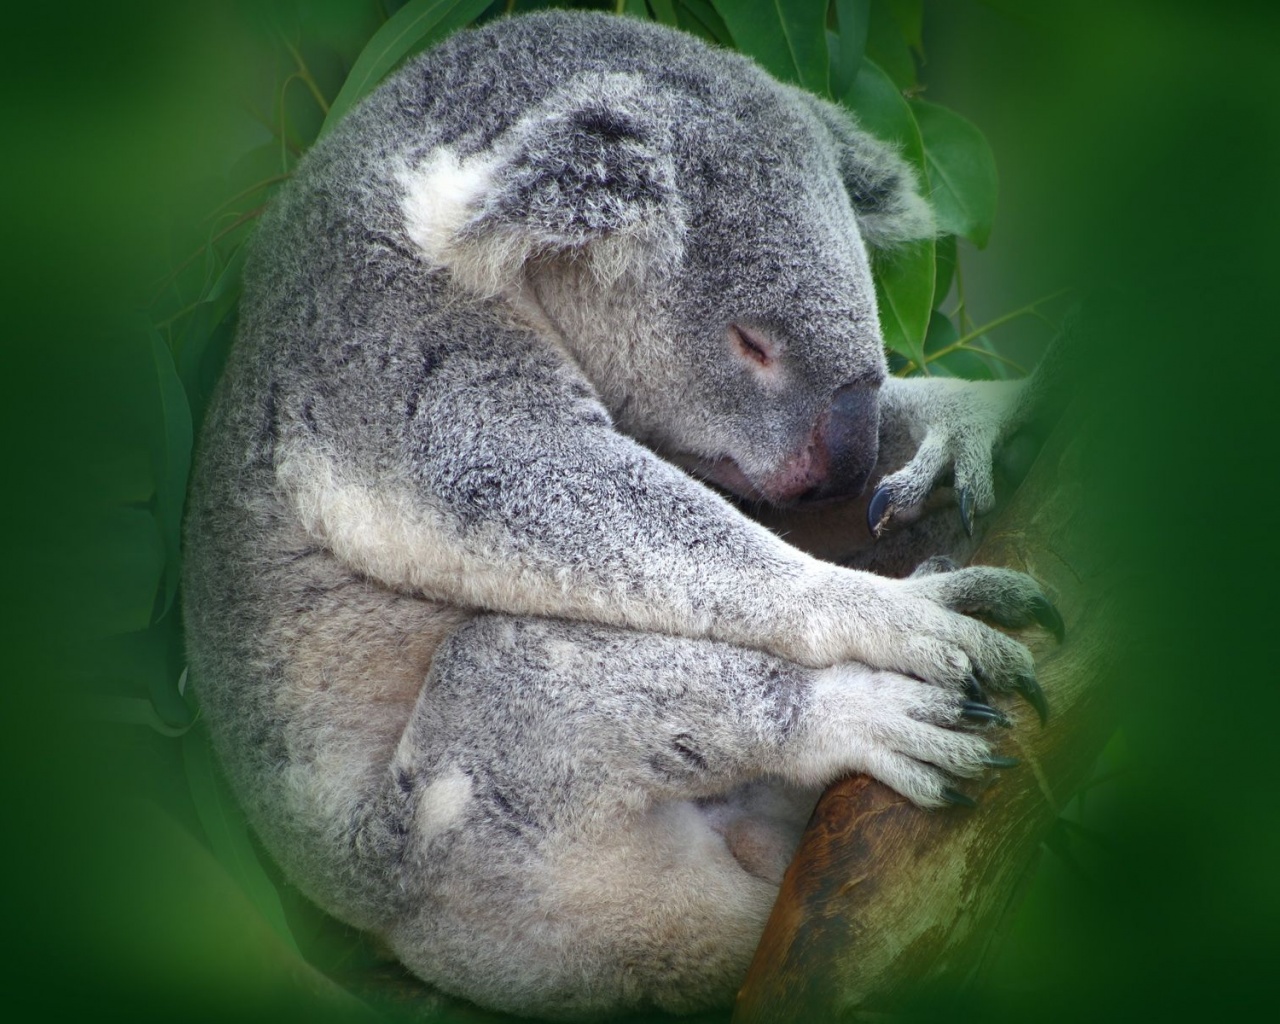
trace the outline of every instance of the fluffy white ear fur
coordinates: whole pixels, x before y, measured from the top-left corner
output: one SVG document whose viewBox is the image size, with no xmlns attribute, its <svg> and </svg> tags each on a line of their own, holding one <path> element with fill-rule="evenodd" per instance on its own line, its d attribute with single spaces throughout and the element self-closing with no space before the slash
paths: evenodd
<svg viewBox="0 0 1280 1024">
<path fill-rule="evenodd" d="M 416 166 L 399 168 L 405 231 L 430 265 L 447 269 L 461 287 L 486 296 L 505 294 L 519 281 L 530 260 L 545 258 L 583 259 L 598 278 L 608 284 L 627 274 L 647 274 L 678 263 L 684 227 L 683 210 L 675 190 L 668 131 L 633 74 L 588 74 L 576 77 L 504 133 L 489 149 L 463 157 L 454 147 L 440 146 Z"/>
<path fill-rule="evenodd" d="M 865 242 L 873 249 L 890 250 L 911 241 L 935 237 L 936 224 L 932 208 L 923 194 L 916 171 L 894 146 L 875 137 L 860 127 L 851 113 L 843 107 L 820 99 L 806 92 L 802 97 L 829 130 L 836 144 L 839 169 Z"/>
<path fill-rule="evenodd" d="M 914 169 L 890 147 L 871 139 L 871 144 L 865 147 L 860 146 L 857 155 L 861 180 L 867 184 L 869 191 L 861 196 L 851 196 L 855 213 L 865 242 L 872 249 L 889 250 L 915 240 L 935 237 L 937 229 L 932 208 L 921 192 Z"/>
</svg>

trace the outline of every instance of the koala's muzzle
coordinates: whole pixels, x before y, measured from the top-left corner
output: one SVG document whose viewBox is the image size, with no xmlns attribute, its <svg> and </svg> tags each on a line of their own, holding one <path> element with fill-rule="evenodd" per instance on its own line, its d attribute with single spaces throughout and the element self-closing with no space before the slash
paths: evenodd
<svg viewBox="0 0 1280 1024">
<path fill-rule="evenodd" d="M 863 490 L 877 461 L 880 418 L 878 386 L 850 385 L 836 392 L 825 426 L 825 441 L 831 464 L 827 482 L 813 498 L 831 498 L 856 496 Z"/>
<path fill-rule="evenodd" d="M 856 384 L 843 387 L 836 392 L 829 407 L 820 415 L 805 446 L 759 484 L 759 490 L 772 504 L 786 505 L 802 502 L 810 503 L 855 496 L 863 490 L 877 461 L 879 426 L 879 385 Z"/>
</svg>

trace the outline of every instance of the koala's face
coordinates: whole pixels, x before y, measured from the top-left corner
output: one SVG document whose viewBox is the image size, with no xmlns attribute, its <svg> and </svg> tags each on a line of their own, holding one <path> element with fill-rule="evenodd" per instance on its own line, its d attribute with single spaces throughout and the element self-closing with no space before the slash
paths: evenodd
<svg viewBox="0 0 1280 1024">
<path fill-rule="evenodd" d="M 517 294 L 572 353 L 611 411 L 618 427 L 704 478 L 742 496 L 780 504 L 859 493 L 877 461 L 878 391 L 887 371 L 866 245 L 928 235 L 931 219 L 905 163 L 861 130 L 839 109 L 775 81 L 734 54 L 701 50 L 668 72 L 583 73 L 557 87 L 486 149 L 460 160 L 447 152 L 409 188 L 438 205 L 440 194 L 459 197 L 456 209 L 423 217 L 419 244 L 466 286 L 492 294 Z"/>
<path fill-rule="evenodd" d="M 857 494 L 864 487 L 878 455 L 878 391 L 887 371 L 859 203 L 868 209 L 872 234 L 894 203 L 918 219 L 922 206 L 905 169 L 888 150 L 856 131 L 841 112 L 760 76 L 712 106 L 684 98 L 665 119 L 665 156 L 670 160 L 671 186 L 649 218 L 679 217 L 678 257 L 660 272 L 622 276 L 610 288 L 582 264 L 540 291 L 623 429 L 698 475 L 744 497 L 780 504 Z M 666 255 L 659 244 L 647 258 L 658 262 Z"/>
<path fill-rule="evenodd" d="M 887 371 L 868 255 L 840 173 L 833 138 L 807 109 L 779 104 L 758 109 L 756 118 L 705 125 L 682 149 L 680 165 L 688 228 L 678 272 L 665 281 L 660 326 L 682 371 L 683 388 L 674 381 L 647 403 L 657 417 L 645 425 L 653 442 L 717 484 L 743 496 L 784 503 L 860 493 L 877 459 L 878 391 Z"/>
</svg>

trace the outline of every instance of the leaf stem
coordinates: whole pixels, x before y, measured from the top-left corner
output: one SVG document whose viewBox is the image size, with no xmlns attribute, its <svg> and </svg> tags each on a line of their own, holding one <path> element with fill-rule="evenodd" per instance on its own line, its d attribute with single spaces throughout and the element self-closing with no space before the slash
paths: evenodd
<svg viewBox="0 0 1280 1024">
<path fill-rule="evenodd" d="M 1017 363 L 995 352 L 974 347 L 972 343 L 988 332 L 1020 317 L 1030 315 L 1043 319 L 1043 315 L 1039 313 L 1038 307 L 1068 293 L 1072 289 L 1064 288 L 1036 300 L 984 324 L 973 328 L 953 342 L 936 351 L 925 356 L 925 366 L 921 367 L 913 360 L 908 361 L 896 374 L 903 377 L 918 368 L 927 374 L 927 364 L 960 350 L 972 351 L 985 356 L 991 356 L 1021 370 Z"/>
<path fill-rule="evenodd" d="M 181 273 L 197 259 L 233 231 L 261 215 L 267 204 L 262 204 L 240 215 L 228 226 L 217 233 L 207 242 L 198 248 L 176 268 L 165 277 L 158 287 L 157 293 L 148 305 L 154 306 L 166 290 Z"/>
<path fill-rule="evenodd" d="M 293 57 L 297 68 L 297 77 L 307 86 L 313 97 L 325 116 L 329 114 L 329 105 L 311 73 L 309 68 L 298 49 L 286 39 L 283 40 L 285 46 Z"/>
<path fill-rule="evenodd" d="M 968 345 L 986 333 L 1024 315 L 1036 315 L 1038 307 L 1067 293 L 1071 289 L 1067 288 L 1047 295 L 971 330 L 947 346 L 925 357 L 925 362 L 931 362 Z"/>
<path fill-rule="evenodd" d="M 223 202 L 208 214 L 205 219 L 210 220 L 214 219 L 229 207 L 255 193 L 271 186 L 287 180 L 292 175 L 284 173 L 266 178 L 251 185 L 239 193 Z"/>
</svg>

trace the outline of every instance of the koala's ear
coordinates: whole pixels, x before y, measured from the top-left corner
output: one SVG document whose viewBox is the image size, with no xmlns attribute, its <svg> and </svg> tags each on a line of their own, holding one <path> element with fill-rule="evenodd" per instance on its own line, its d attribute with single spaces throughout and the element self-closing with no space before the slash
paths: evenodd
<svg viewBox="0 0 1280 1024">
<path fill-rule="evenodd" d="M 654 96 L 647 95 L 636 75 L 586 73 L 571 80 L 504 132 L 490 148 L 460 160 L 450 149 L 437 150 L 424 166 L 400 176 L 406 188 L 406 225 L 412 238 L 432 261 L 448 267 L 465 286 L 489 294 L 500 292 L 533 258 L 562 256 L 587 259 L 595 273 L 611 280 L 628 271 L 649 271 L 678 262 L 684 228 L 683 210 L 676 189 L 669 130 Z"/>
<path fill-rule="evenodd" d="M 834 137 L 841 175 L 865 241 L 874 249 L 889 249 L 909 241 L 933 237 L 937 232 L 932 210 L 922 193 L 915 170 L 891 145 L 876 138 L 857 125 L 851 115 L 842 108 L 815 98 L 810 102 Z"/>
</svg>

